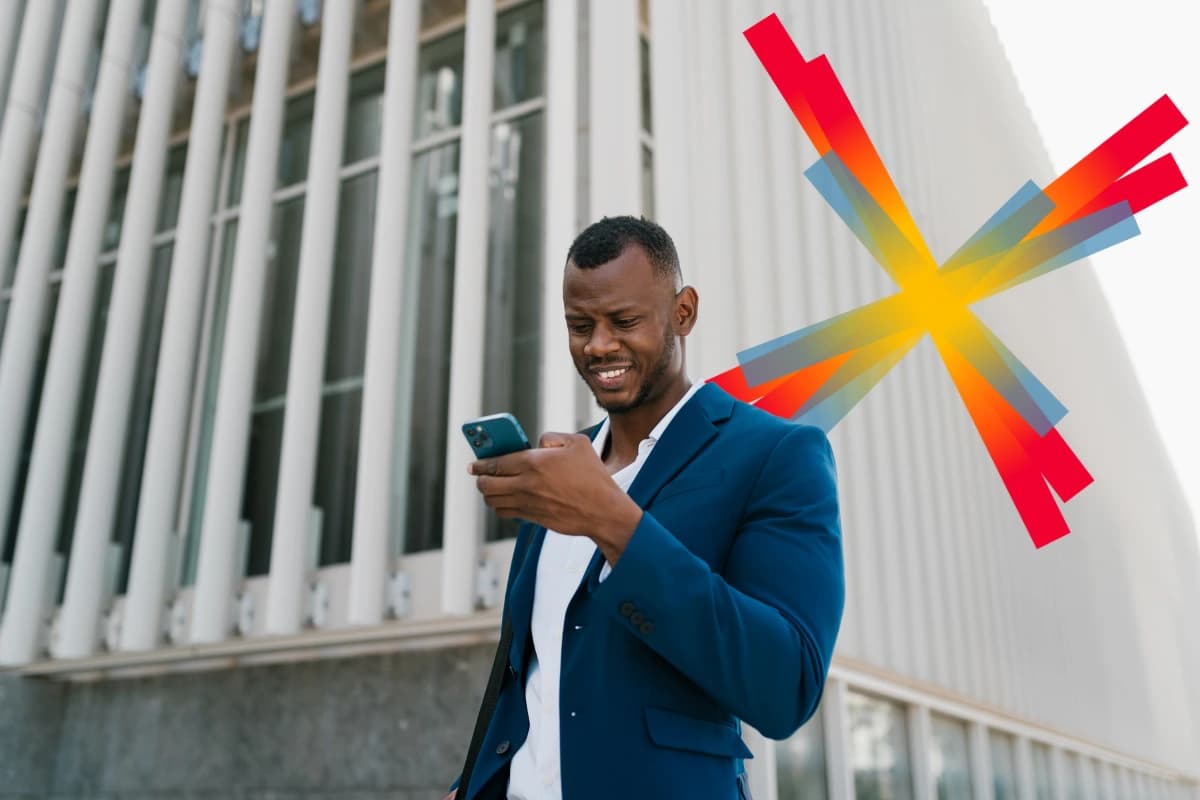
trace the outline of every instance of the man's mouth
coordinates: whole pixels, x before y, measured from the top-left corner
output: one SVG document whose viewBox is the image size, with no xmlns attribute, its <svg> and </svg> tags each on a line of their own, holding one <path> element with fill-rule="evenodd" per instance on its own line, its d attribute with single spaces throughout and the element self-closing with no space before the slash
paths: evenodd
<svg viewBox="0 0 1200 800">
<path fill-rule="evenodd" d="M 622 366 L 613 367 L 602 369 L 592 369 L 591 373 L 601 388 L 608 390 L 619 389 L 624 382 L 625 374 L 632 368 L 626 364 Z"/>
</svg>

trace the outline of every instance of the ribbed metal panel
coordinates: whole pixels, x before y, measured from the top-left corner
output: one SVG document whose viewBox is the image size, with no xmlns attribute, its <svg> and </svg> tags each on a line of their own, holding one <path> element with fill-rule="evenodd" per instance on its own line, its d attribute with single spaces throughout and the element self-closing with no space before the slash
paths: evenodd
<svg viewBox="0 0 1200 800">
<path fill-rule="evenodd" d="M 1186 675 L 1200 673 L 1196 646 L 1187 635 L 1185 610 L 1197 602 L 1195 532 L 1090 265 L 1080 264 L 977 306 L 976 311 L 1073 411 L 1060 428 L 1097 480 L 1065 509 L 1074 534 L 1035 551 L 932 344 L 926 339 L 832 432 L 841 478 L 848 596 L 838 656 L 1118 749 L 1188 766 L 1198 751 L 1196 695 Z M 1052 175 L 1044 149 L 982 5 L 949 2 L 910 4 L 795 0 L 770 8 L 754 0 L 726 3 L 679 3 L 687 86 L 655 84 L 655 91 L 684 94 L 688 141 L 656 144 L 686 148 L 690 186 L 656 185 L 663 216 L 687 221 L 677 232 L 686 280 L 700 291 L 701 322 L 688 344 L 689 372 L 703 378 L 734 365 L 737 350 L 892 292 L 892 283 L 801 175 L 816 156 L 761 68 L 751 62 L 741 29 L 772 10 L 779 14 L 806 56 L 828 54 L 936 257 L 944 259 L 1029 177 L 1044 184 Z"/>
</svg>

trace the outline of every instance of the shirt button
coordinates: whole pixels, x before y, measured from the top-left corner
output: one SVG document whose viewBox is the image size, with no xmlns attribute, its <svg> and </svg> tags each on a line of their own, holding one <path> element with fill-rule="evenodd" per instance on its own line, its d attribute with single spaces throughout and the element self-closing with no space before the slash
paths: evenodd
<svg viewBox="0 0 1200 800">
<path fill-rule="evenodd" d="M 508 751 L 510 746 L 510 742 L 506 740 L 502 742 L 497 746 L 496 751 L 496 755 L 504 755 Z"/>
<path fill-rule="evenodd" d="M 572 717 L 576 717 L 576 712 L 571 712 L 570 715 Z"/>
</svg>

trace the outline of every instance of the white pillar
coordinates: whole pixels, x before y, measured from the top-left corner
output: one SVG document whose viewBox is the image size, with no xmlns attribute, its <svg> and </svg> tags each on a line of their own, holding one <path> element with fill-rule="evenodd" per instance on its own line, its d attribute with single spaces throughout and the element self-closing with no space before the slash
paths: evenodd
<svg viewBox="0 0 1200 800">
<path fill-rule="evenodd" d="M 854 800 L 854 775 L 847 700 L 847 686 L 843 680 L 828 678 L 824 689 L 821 707 L 827 773 L 828 795 L 831 800 Z"/>
<path fill-rule="evenodd" d="M 317 455 L 333 262 L 339 207 L 339 178 L 344 138 L 355 3 L 343 2 L 324 5 L 296 295 L 288 373 L 287 393 L 271 555 L 265 623 L 267 633 L 293 633 L 301 629 L 309 533 Z"/>
<path fill-rule="evenodd" d="M 69 6 L 35 170 L 32 196 L 18 259 L 11 303 L 0 355 L 0 442 L 20 442 L 25 428 L 49 286 L 47 280 L 64 197 L 63 187 L 74 144 L 86 64 L 97 15 L 94 3 L 76 3 Z M 47 548 L 41 540 L 54 535 L 48 532 L 43 536 L 16 546 L 4 622 L 0 627 L 0 663 L 23 664 L 34 657 L 40 621 L 36 613 L 43 599 L 48 557 L 38 557 Z M 21 447 L 0 447 L 0 519 L 9 519 Z"/>
<path fill-rule="evenodd" d="M 487 281 L 488 235 L 488 187 L 495 33 L 495 9 L 493 0 L 467 0 L 464 87 L 452 323 L 451 358 L 443 526 L 443 611 L 448 614 L 470 614 L 474 609 L 474 577 L 483 523 L 483 504 L 465 467 L 473 458 L 469 447 L 462 439 L 460 424 L 481 413 L 484 360 L 484 311 L 477 297 Z"/>
<path fill-rule="evenodd" d="M 567 346 L 562 300 L 562 283 L 566 254 L 576 231 L 577 79 L 576 59 L 577 7 L 575 3 L 548 3 L 546 10 L 546 34 L 545 190 L 543 249 L 544 253 L 541 336 L 541 375 L 540 418 L 543 431 L 574 431 L 574 388 L 578 380 Z M 540 432 L 530 431 L 528 435 L 536 437 Z"/>
<path fill-rule="evenodd" d="M 158 644 L 172 533 L 180 490 L 197 339 L 202 308 L 211 215 L 215 200 L 222 134 L 234 45 L 239 22 L 238 0 L 209 0 L 204 27 L 204 56 L 196 88 L 158 362 L 121 637 L 122 650 L 150 650 Z"/>
<path fill-rule="evenodd" d="M 130 59 L 141 13 L 141 0 L 113 0 L 109 8 L 76 200 L 68 240 L 63 275 L 42 393 L 19 528 L 15 565 L 28 558 L 26 574 L 46 578 L 45 564 L 49 562 L 59 530 L 91 329 L 99 269 L 97 262 L 110 205 L 115 162 L 129 89 Z M 14 658 L 33 658 L 39 619 L 43 611 L 37 599 L 45 594 L 26 585 L 12 606 L 4 628 L 0 628 L 0 650 Z M 107 538 L 91 556 L 102 570 Z M 5 630 L 12 627 L 11 637 L 5 645 Z"/>
<path fill-rule="evenodd" d="M 229 607 L 233 590 L 235 547 L 245 472 L 266 261 L 280 144 L 291 35 L 294 25 L 295 4 L 290 0 L 268 0 L 257 64 L 238 231 L 230 287 L 225 340 L 230 345 L 223 348 L 197 571 L 191 638 L 196 643 L 218 642 L 226 638 L 229 626 Z"/>
<path fill-rule="evenodd" d="M 406 238 L 420 10 L 419 3 L 392 3 L 390 10 L 387 62 L 372 259 L 371 296 L 369 308 L 351 562 L 348 617 L 351 624 L 377 624 L 383 619 L 385 582 L 391 562 L 390 516 L 394 459 L 407 457 L 406 447 L 396 447 L 398 389 L 401 397 L 411 396 L 411 385 L 397 378 L 403 318 L 396 310 L 408 307 L 404 293 Z M 399 425 L 407 437 L 407 423 Z"/>
<path fill-rule="evenodd" d="M 0 0 L 0 123 L 4 115 L 3 109 L 6 103 L 13 62 L 13 52 L 17 45 L 21 31 L 21 18 L 23 10 L 24 0 Z"/>
<path fill-rule="evenodd" d="M 931 714 L 928 707 L 916 705 L 908 708 L 908 722 L 910 762 L 912 770 L 913 796 L 916 800 L 932 800 L 937 796 L 936 783 L 930 770 L 930 755 L 932 743 L 932 729 Z"/>
<path fill-rule="evenodd" d="M 44 1 L 30 3 L 22 21 L 0 132 L 0 175 L 5 177 L 0 183 L 0 285 L 6 283 L 10 266 L 7 260 L 13 241 L 21 197 L 32 161 L 30 157 L 42 112 L 42 89 L 50 59 L 52 38 L 58 31 L 57 3 Z"/>
<path fill-rule="evenodd" d="M 589 219 L 593 222 L 601 217 L 628 214 L 636 216 L 642 212 L 641 181 L 640 94 L 637 0 L 590 0 L 588 24 L 589 78 Z"/>
<path fill-rule="evenodd" d="M 156 11 L 148 63 L 146 89 L 138 120 L 138 129 L 102 354 L 72 542 L 72 551 L 59 627 L 58 656 L 79 658 L 94 652 L 101 601 L 112 588 L 103 568 L 119 496 L 132 393 L 136 378 L 154 236 L 166 159 L 169 129 L 178 79 L 186 0 L 162 0 Z"/>
<path fill-rule="evenodd" d="M 1032 744 L 1027 736 L 1017 736 L 1015 742 L 1015 760 L 1017 780 L 1017 800 L 1036 800 L 1036 783 L 1032 755 Z"/>
<path fill-rule="evenodd" d="M 972 788 L 972 797 L 976 800 L 994 800 L 994 787 L 992 779 L 992 769 L 988 730 L 983 724 L 977 721 L 969 722 L 968 735 L 969 768 Z"/>
<path fill-rule="evenodd" d="M 693 259 L 691 215 L 691 171 L 689 161 L 690 111 L 685 88 L 693 77 L 687 73 L 686 15 L 690 13 L 682 0 L 656 0 L 650 4 L 650 27 L 652 39 L 650 43 L 651 111 L 653 121 L 655 146 L 653 169 L 656 220 L 674 238 L 686 283 L 691 282 Z"/>
</svg>

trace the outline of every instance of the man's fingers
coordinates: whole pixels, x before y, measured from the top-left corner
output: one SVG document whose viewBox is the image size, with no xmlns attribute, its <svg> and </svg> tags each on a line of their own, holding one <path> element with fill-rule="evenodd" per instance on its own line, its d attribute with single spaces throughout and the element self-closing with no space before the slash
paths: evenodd
<svg viewBox="0 0 1200 800">
<path fill-rule="evenodd" d="M 539 448 L 552 447 L 560 447 L 569 445 L 573 440 L 580 439 L 587 441 L 587 437 L 583 434 L 571 433 L 564 433 L 548 431 L 544 433 L 539 437 L 538 444 Z"/>
</svg>

